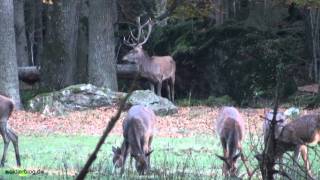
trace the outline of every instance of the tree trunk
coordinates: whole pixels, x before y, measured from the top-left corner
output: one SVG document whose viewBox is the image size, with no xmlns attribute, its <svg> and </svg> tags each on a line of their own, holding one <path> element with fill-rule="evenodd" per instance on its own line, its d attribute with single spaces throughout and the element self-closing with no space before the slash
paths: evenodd
<svg viewBox="0 0 320 180">
<path fill-rule="evenodd" d="M 42 1 L 36 0 L 28 0 L 25 5 L 26 9 L 25 13 L 26 15 L 26 22 L 29 22 L 26 27 L 27 31 L 27 38 L 29 53 L 29 57 L 31 66 L 40 66 L 40 56 L 43 50 L 43 27 L 42 18 L 43 6 Z"/>
<path fill-rule="evenodd" d="M 25 21 L 24 14 L 24 0 L 14 0 L 14 22 L 16 41 L 16 49 L 18 66 L 28 66 L 29 64 L 28 55 L 28 51 L 26 35 Z"/>
<path fill-rule="evenodd" d="M 47 26 L 45 39 L 44 44 L 44 50 L 42 58 L 42 69 L 41 77 L 43 85 L 51 89 L 58 89 L 74 84 L 76 79 L 76 52 L 78 32 L 79 17 L 79 13 L 81 1 L 75 0 L 63 0 L 61 1 L 55 1 L 54 5 L 49 5 L 47 15 Z"/>
<path fill-rule="evenodd" d="M 114 90 L 118 89 L 117 83 L 115 53 L 114 23 L 116 15 L 113 9 L 115 1 L 113 0 L 106 1 L 102 0 L 97 0 L 93 1 L 89 1 L 89 57 L 88 68 L 89 82 L 97 86 L 104 86 Z"/>
<path fill-rule="evenodd" d="M 87 83 L 88 73 L 87 69 L 88 59 L 88 21 L 89 13 L 88 0 L 81 0 L 80 19 L 78 33 L 77 53 L 77 83 Z"/>
<path fill-rule="evenodd" d="M 219 25 L 223 24 L 224 20 L 224 11 L 223 4 L 223 0 L 215 0 L 216 7 L 215 10 L 216 24 Z"/>
<path fill-rule="evenodd" d="M 17 66 L 16 47 L 15 42 L 14 19 L 14 15 L 13 0 L 1 0 L 0 3 L 0 48 L 0 93 L 7 96 L 11 97 L 15 103 L 15 107 L 18 109 L 22 108 L 20 99 L 18 75 Z"/>
</svg>

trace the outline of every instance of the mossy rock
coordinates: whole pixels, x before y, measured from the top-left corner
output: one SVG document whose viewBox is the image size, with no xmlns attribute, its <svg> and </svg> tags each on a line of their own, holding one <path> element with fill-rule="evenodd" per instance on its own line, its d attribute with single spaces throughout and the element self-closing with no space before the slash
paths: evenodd
<svg viewBox="0 0 320 180">
<path fill-rule="evenodd" d="M 67 113 L 67 112 L 79 110 L 84 110 L 118 103 L 120 99 L 124 97 L 125 93 L 114 92 L 107 88 L 101 88 L 94 86 L 90 84 L 79 84 L 77 85 L 73 85 L 65 88 L 58 91 L 47 93 L 40 94 L 28 101 L 27 106 L 26 104 L 28 110 L 36 112 L 40 112 L 46 115 L 54 115 L 52 116 L 63 115 Z"/>
<path fill-rule="evenodd" d="M 172 102 L 165 98 L 161 97 L 158 96 L 151 91 L 149 90 L 137 90 L 133 92 L 127 101 L 126 104 L 127 107 L 130 107 L 134 105 L 142 105 L 150 108 L 154 111 L 156 115 L 164 116 L 166 115 L 170 115 L 178 112 L 177 108 Z"/>
</svg>

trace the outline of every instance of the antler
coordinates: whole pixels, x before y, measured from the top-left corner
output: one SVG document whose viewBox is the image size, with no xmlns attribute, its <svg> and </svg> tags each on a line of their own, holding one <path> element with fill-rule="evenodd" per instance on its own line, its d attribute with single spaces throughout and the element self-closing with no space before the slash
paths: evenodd
<svg viewBox="0 0 320 180">
<path fill-rule="evenodd" d="M 153 24 L 151 20 L 152 19 L 150 19 L 143 24 L 141 25 L 140 17 L 137 17 L 136 21 L 138 34 L 136 35 L 138 36 L 134 36 L 133 32 L 130 28 L 130 34 L 128 39 L 124 38 L 123 40 L 125 45 L 132 47 L 139 46 L 139 45 L 141 46 L 146 43 L 150 36 L 152 29 Z M 142 38 L 143 40 L 144 41 L 140 42 L 141 36 L 142 34 L 144 37 L 145 32 L 143 30 L 148 24 L 148 31 L 147 36 Z"/>
</svg>

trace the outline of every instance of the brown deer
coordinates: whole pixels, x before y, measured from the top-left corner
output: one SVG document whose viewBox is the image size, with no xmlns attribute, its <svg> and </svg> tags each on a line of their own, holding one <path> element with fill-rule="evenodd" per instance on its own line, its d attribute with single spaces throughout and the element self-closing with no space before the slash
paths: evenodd
<svg viewBox="0 0 320 180">
<path fill-rule="evenodd" d="M 240 156 L 246 168 L 248 174 L 250 177 L 252 173 L 249 171 L 244 155 L 242 151 L 242 145 L 241 143 L 244 137 L 245 128 L 244 127 L 244 121 L 242 117 L 236 108 L 232 107 L 223 107 L 218 116 L 216 123 L 216 129 L 218 134 L 220 138 L 223 149 L 223 157 L 218 155 L 217 155 L 220 159 L 224 161 L 223 168 L 223 173 L 226 175 L 236 176 L 236 169 L 235 164 L 237 160 Z"/>
<path fill-rule="evenodd" d="M 285 152 L 290 151 L 294 151 L 294 159 L 296 163 L 300 152 L 304 161 L 304 165 L 307 171 L 309 177 L 313 178 L 310 168 L 310 164 L 308 160 L 307 149 L 307 145 L 316 145 L 320 143 L 320 114 L 314 114 L 310 115 L 305 115 L 301 117 L 286 124 L 282 129 L 281 133 L 277 139 L 278 143 L 277 144 L 277 148 L 275 158 L 281 158 Z"/>
<path fill-rule="evenodd" d="M 8 119 L 10 116 L 14 108 L 14 104 L 12 100 L 4 96 L 0 95 L 0 132 L 4 142 L 4 147 L 3 154 L 0 166 L 3 167 L 6 160 L 6 156 L 8 148 L 10 141 L 13 143 L 15 152 L 17 166 L 21 166 L 20 159 L 18 144 L 18 137 L 14 131 L 9 127 L 8 123 Z"/>
<path fill-rule="evenodd" d="M 161 97 L 162 82 L 167 81 L 166 86 L 168 97 L 171 101 L 174 101 L 174 88 L 175 80 L 176 64 L 171 56 L 153 56 L 151 57 L 144 51 L 142 46 L 146 43 L 150 36 L 152 29 L 153 23 L 150 19 L 145 23 L 142 26 L 140 22 L 140 17 L 137 18 L 137 26 L 138 32 L 137 36 L 134 36 L 132 31 L 130 31 L 130 36 L 128 39 L 124 38 L 124 44 L 128 46 L 133 48 L 124 56 L 122 60 L 131 63 L 136 63 L 139 67 L 139 71 L 140 75 L 148 80 L 152 92 L 156 91 L 154 87 L 156 84 L 157 90 L 157 95 Z M 148 25 L 148 31 L 146 37 L 142 37 L 146 33 L 142 30 Z"/>
<path fill-rule="evenodd" d="M 113 152 L 113 162 L 115 167 L 121 168 L 121 174 L 123 174 L 126 159 L 129 152 L 135 160 L 135 167 L 139 174 L 143 174 L 150 169 L 150 154 L 152 153 L 151 146 L 152 141 L 153 137 L 153 131 L 156 118 L 154 112 L 150 109 L 140 105 L 135 105 L 130 108 L 127 116 L 123 122 L 123 133 L 124 139 L 122 144 L 120 148 L 119 147 L 115 148 L 115 147 L 112 148 Z"/>
</svg>

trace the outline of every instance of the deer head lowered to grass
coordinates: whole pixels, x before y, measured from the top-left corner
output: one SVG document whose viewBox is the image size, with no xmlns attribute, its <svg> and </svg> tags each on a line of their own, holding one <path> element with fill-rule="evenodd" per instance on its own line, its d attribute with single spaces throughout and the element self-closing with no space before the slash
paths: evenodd
<svg viewBox="0 0 320 180">
<path fill-rule="evenodd" d="M 308 174 L 309 178 L 313 178 L 310 168 L 310 164 L 308 160 L 307 149 L 307 145 L 315 145 L 320 143 L 320 114 L 312 114 L 310 115 L 305 115 L 298 118 L 297 119 L 287 123 L 288 124 L 278 123 L 276 124 L 275 137 L 277 142 L 276 151 L 275 149 L 276 154 L 274 155 L 276 159 L 281 159 L 284 153 L 288 151 L 294 151 L 294 160 L 296 163 L 300 152 L 304 161 L 304 165 Z M 261 155 L 258 155 L 257 157 L 261 162 Z"/>
<path fill-rule="evenodd" d="M 244 155 L 242 151 L 242 145 L 241 143 L 244 137 L 244 132 L 245 130 L 244 125 L 244 121 L 237 109 L 233 107 L 223 107 L 219 114 L 219 115 L 216 121 L 216 130 L 220 138 L 223 149 L 223 156 L 217 155 L 220 159 L 224 161 L 223 168 L 223 173 L 226 175 L 230 174 L 232 176 L 236 176 L 236 168 L 235 163 L 240 156 L 246 168 L 248 174 L 250 177 L 252 173 L 249 171 Z"/>
<path fill-rule="evenodd" d="M 10 141 L 13 143 L 15 152 L 17 166 L 21 166 L 20 159 L 18 144 L 18 137 L 14 131 L 9 127 L 8 123 L 8 119 L 10 116 L 13 110 L 14 106 L 14 104 L 11 99 L 8 98 L 4 96 L 0 95 L 0 132 L 4 142 L 4 147 L 2 159 L 0 165 L 2 167 L 3 167 L 6 160 L 6 156 L 8 148 Z"/>
<path fill-rule="evenodd" d="M 120 148 L 119 147 L 115 148 L 115 147 L 112 148 L 113 152 L 113 162 L 115 167 L 121 168 L 121 175 L 124 171 L 124 167 L 128 153 L 135 159 L 135 163 L 136 169 L 139 174 L 143 174 L 150 169 L 150 154 L 152 153 L 151 146 L 154 130 L 154 126 L 156 119 L 154 112 L 150 109 L 140 105 L 135 105 L 130 108 L 127 116 L 123 122 L 123 135 L 124 139 L 122 144 Z"/>
<path fill-rule="evenodd" d="M 174 102 L 174 88 L 175 80 L 176 64 L 171 56 L 153 56 L 151 57 L 144 51 L 142 46 L 146 43 L 150 36 L 152 29 L 153 23 L 150 19 L 145 23 L 142 26 L 140 22 L 140 16 L 137 19 L 137 36 L 134 36 L 132 31 L 130 31 L 130 37 L 127 39 L 124 38 L 124 44 L 128 46 L 134 48 L 124 56 L 122 60 L 128 62 L 137 64 L 139 67 L 139 71 L 140 75 L 148 80 L 150 85 L 151 90 L 154 92 L 154 84 L 157 88 L 157 95 L 161 97 L 161 91 L 163 82 L 166 81 L 166 87 L 169 99 Z M 146 33 L 142 30 L 148 25 L 148 31 L 146 37 L 145 35 Z"/>
</svg>

